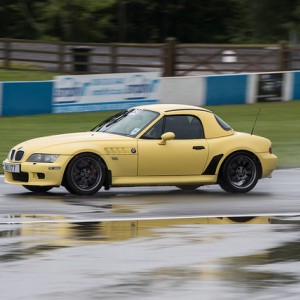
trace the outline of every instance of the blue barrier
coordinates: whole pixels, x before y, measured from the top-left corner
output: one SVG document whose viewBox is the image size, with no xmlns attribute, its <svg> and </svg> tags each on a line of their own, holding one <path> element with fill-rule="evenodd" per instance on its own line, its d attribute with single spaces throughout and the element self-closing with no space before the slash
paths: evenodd
<svg viewBox="0 0 300 300">
<path fill-rule="evenodd" d="M 53 81 L 39 81 L 35 82 L 2 82 L 2 116 L 7 116 L 28 115 L 50 113 L 52 112 L 52 99 Z"/>
<path fill-rule="evenodd" d="M 292 72 L 293 78 L 292 95 L 292 99 L 290 100 L 300 100 L 300 71 L 294 71 L 296 72 Z"/>
<path fill-rule="evenodd" d="M 248 74 L 235 74 L 233 75 L 211 75 L 206 77 L 206 105 L 215 105 L 238 104 L 246 104 L 247 86 L 247 82 Z"/>
<path fill-rule="evenodd" d="M 2 115 L 2 82 L 0 82 L 0 118 Z"/>
</svg>

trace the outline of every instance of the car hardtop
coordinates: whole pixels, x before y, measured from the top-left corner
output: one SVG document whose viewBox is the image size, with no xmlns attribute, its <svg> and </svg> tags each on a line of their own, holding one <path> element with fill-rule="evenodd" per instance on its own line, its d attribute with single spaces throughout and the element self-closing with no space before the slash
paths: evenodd
<svg viewBox="0 0 300 300">
<path fill-rule="evenodd" d="M 182 104 L 151 104 L 147 105 L 143 105 L 134 107 L 131 109 L 135 109 L 150 110 L 155 111 L 161 113 L 165 113 L 174 111 L 187 110 L 192 110 L 203 111 L 211 113 L 211 111 L 207 109 L 197 106 Z"/>
</svg>

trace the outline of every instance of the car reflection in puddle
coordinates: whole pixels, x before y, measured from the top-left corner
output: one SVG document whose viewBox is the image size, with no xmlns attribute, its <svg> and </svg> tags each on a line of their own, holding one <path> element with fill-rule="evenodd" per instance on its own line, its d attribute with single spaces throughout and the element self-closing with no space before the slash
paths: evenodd
<svg viewBox="0 0 300 300">
<path fill-rule="evenodd" d="M 100 299 L 118 299 L 122 297 L 156 299 L 161 297 L 169 299 L 178 298 L 199 299 L 199 294 L 205 299 L 223 298 L 227 295 L 231 299 L 239 299 L 243 297 L 262 299 L 266 297 L 280 298 L 289 295 L 289 299 L 296 299 L 300 292 L 299 281 L 300 274 L 299 261 L 300 256 L 299 223 L 297 218 L 243 217 L 233 217 L 149 220 L 107 221 L 82 222 L 75 220 L 69 220 L 62 216 L 40 215 L 1 216 L 0 235 L 1 292 L 4 299 L 16 299 L 21 296 L 26 299 L 54 299 L 58 294 L 61 299 L 94 299 L 98 295 Z M 16 283 L 22 288 L 14 289 Z"/>
</svg>

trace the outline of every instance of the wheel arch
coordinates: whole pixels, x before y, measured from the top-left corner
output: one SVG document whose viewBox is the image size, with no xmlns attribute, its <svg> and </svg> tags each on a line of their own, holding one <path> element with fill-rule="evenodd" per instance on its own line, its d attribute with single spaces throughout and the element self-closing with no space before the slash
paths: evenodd
<svg viewBox="0 0 300 300">
<path fill-rule="evenodd" d="M 249 156 L 252 156 L 257 167 L 258 175 L 259 179 L 263 178 L 262 177 L 262 165 L 257 155 L 254 153 L 250 151 L 246 150 L 236 150 L 226 155 L 221 162 L 218 172 L 218 182 L 222 173 L 222 171 L 227 160 L 230 159 L 231 156 L 236 154 L 237 153 L 243 153 Z"/>
<path fill-rule="evenodd" d="M 111 172 L 108 168 L 107 164 L 103 158 L 98 153 L 90 151 L 82 151 L 84 152 L 79 152 L 74 155 L 68 162 L 65 168 L 62 181 L 62 184 L 64 187 L 65 183 L 66 173 L 69 165 L 78 155 L 87 154 L 87 155 L 90 154 L 96 155 L 101 161 L 104 164 L 105 168 L 105 174 L 104 183 L 105 189 L 108 189 L 110 187 L 111 177 Z"/>
</svg>

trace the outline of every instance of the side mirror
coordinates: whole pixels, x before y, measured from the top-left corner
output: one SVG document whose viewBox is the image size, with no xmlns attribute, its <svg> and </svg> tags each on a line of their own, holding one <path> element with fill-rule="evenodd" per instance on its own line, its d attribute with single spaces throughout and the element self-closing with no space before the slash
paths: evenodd
<svg viewBox="0 0 300 300">
<path fill-rule="evenodd" d="M 175 134 L 172 132 L 167 132 L 163 134 L 162 133 L 161 140 L 158 144 L 161 145 L 165 145 L 167 140 L 173 140 L 175 138 Z"/>
</svg>

